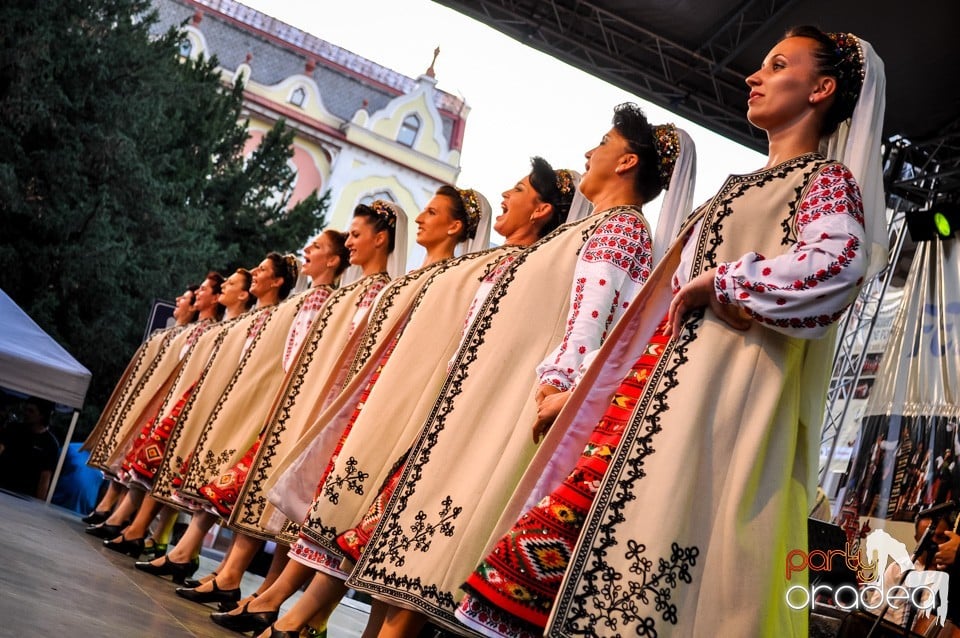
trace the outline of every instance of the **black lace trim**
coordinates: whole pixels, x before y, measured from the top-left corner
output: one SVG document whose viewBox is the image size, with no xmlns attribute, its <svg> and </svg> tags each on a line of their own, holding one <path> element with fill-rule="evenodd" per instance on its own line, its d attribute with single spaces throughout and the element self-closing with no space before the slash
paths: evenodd
<svg viewBox="0 0 960 638">
<path fill-rule="evenodd" d="M 367 289 L 390 278 L 385 274 L 377 274 L 360 280 L 333 293 L 312 325 L 309 340 L 301 349 L 292 374 L 288 374 L 289 381 L 283 391 L 280 405 L 261 430 L 263 441 L 251 464 L 249 474 L 238 495 L 231 521 L 232 526 L 254 536 L 268 538 L 272 536 L 260 528 L 260 519 L 268 503 L 264 484 L 272 470 L 276 454 L 291 415 L 291 411 L 298 397 L 314 356 L 320 346 L 330 318 L 342 298 L 356 288 L 360 289 L 357 304 L 362 303 Z"/>
<path fill-rule="evenodd" d="M 429 536 L 417 543 L 424 533 L 451 536 L 456 532 L 453 521 L 463 508 L 448 497 L 437 507 L 440 517 L 437 523 L 427 524 L 425 512 L 419 511 L 408 534 L 401 526 L 400 518 L 423 475 L 423 468 L 430 462 L 432 450 L 435 446 L 473 365 L 478 359 L 478 350 L 483 344 L 494 317 L 499 311 L 500 302 L 516 278 L 516 270 L 549 239 L 570 231 L 581 232 L 584 244 L 595 228 L 612 215 L 626 211 L 636 212 L 635 207 L 618 207 L 586 219 L 561 225 L 546 237 L 519 253 L 488 294 L 464 336 L 463 341 L 424 427 L 413 446 L 396 491 L 387 505 L 385 514 L 353 573 L 348 584 L 362 590 L 382 594 L 402 601 L 453 623 L 456 606 L 452 593 L 423 583 L 420 578 L 397 574 L 389 564 L 400 567 L 402 548 L 407 547 L 422 551 Z"/>
</svg>

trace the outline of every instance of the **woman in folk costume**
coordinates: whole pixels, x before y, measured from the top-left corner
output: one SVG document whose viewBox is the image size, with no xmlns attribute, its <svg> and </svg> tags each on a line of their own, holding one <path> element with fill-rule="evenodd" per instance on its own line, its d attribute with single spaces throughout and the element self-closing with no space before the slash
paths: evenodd
<svg viewBox="0 0 960 638">
<path fill-rule="evenodd" d="M 203 478 L 225 470 L 238 460 L 256 439 L 257 431 L 237 433 L 242 437 L 234 444 L 218 437 L 225 427 L 229 436 L 232 424 L 220 418 L 219 402 L 232 379 L 227 379 L 213 398 L 201 397 L 205 403 L 178 424 L 156 478 L 153 494 L 158 499 L 196 511 L 183 537 L 165 561 L 137 563 L 138 569 L 159 575 L 177 572 L 201 551 L 203 537 L 219 516 L 200 508 L 205 501 L 197 492 Z M 320 368 L 336 361 L 343 338 L 366 312 L 372 299 L 389 278 L 384 271 L 392 245 L 397 210 L 393 204 L 376 200 L 371 206 L 359 205 L 355 211 L 354 220 L 345 242 L 350 261 L 364 270 L 365 277 L 333 292 L 319 310 L 302 339 L 299 351 L 291 354 L 289 371 L 285 372 L 280 388 L 285 386 L 291 377 L 304 368 L 304 353 L 314 354 Z M 272 361 L 286 349 L 283 343 L 262 352 Z M 254 400 L 259 396 L 259 389 L 246 388 Z M 269 402 L 262 402 L 264 408 L 273 409 Z M 215 449 L 223 443 L 225 449 Z"/>
<path fill-rule="evenodd" d="M 87 464 L 102 470 L 110 482 L 107 490 L 91 513 L 82 518 L 83 522 L 92 525 L 103 523 L 125 493 L 126 487 L 115 479 L 112 473 L 106 471 L 105 462 L 125 433 L 118 433 L 129 411 L 126 407 L 131 399 L 144 391 L 144 386 L 158 369 L 158 361 L 171 352 L 170 342 L 181 333 L 197 314 L 194 305 L 197 285 L 190 285 L 175 301 L 173 316 L 175 323 L 173 327 L 154 331 L 136 351 L 103 409 L 97 423 L 83 444 L 82 449 L 91 452 Z"/>
<path fill-rule="evenodd" d="M 139 389 L 138 407 L 127 411 L 127 415 L 138 414 L 137 418 L 127 418 L 124 427 L 114 431 L 113 442 L 98 447 L 103 453 L 102 467 L 114 478 L 111 484 L 123 486 L 119 493 L 122 497 L 119 503 L 102 517 L 95 517 L 101 522 L 91 524 L 86 531 L 96 536 L 106 539 L 114 538 L 118 532 L 135 514 L 143 498 L 143 490 L 128 490 L 129 479 L 123 453 L 137 442 L 135 426 L 143 422 L 139 429 L 148 433 L 154 422 L 147 410 L 155 410 L 174 383 L 178 372 L 196 345 L 209 330 L 217 325 L 223 313 L 223 306 L 218 302 L 224 280 L 220 273 L 210 272 L 192 296 L 194 302 L 187 314 L 196 315 L 199 321 L 184 330 L 168 343 L 162 356 L 167 360 L 156 367 L 165 370 L 151 384 L 147 384 Z"/>
<path fill-rule="evenodd" d="M 150 400 L 156 392 L 152 392 L 160 379 L 161 386 L 179 362 L 176 356 L 178 349 L 172 346 L 173 340 L 179 337 L 183 340 L 185 327 L 195 321 L 198 315 L 195 304 L 198 285 L 193 284 L 177 297 L 173 311 L 175 326 L 154 332 L 137 350 L 120 379 L 91 433 L 84 442 L 82 449 L 91 451 L 86 464 L 101 470 L 106 478 L 110 479 L 109 487 L 91 513 L 82 519 L 84 523 L 95 525 L 104 521 L 126 492 L 126 486 L 116 480 L 116 473 L 109 468 L 109 460 L 118 447 L 136 431 L 141 414 L 149 409 Z"/>
<path fill-rule="evenodd" d="M 589 497 L 582 497 L 580 492 L 572 492 L 578 499 L 565 492 L 564 498 L 546 499 L 533 514 L 527 512 L 496 545 L 497 551 L 485 559 L 480 569 L 468 578 L 468 585 L 480 582 L 479 586 L 463 588 L 468 592 L 456 612 L 457 620 L 479 633 L 504 636 L 541 636 L 558 582 L 554 571 L 564 569 L 558 547 L 575 543 L 578 530 L 574 521 L 583 517 L 590 505 Z M 679 128 L 659 129 L 665 137 L 662 145 L 673 149 L 675 160 L 658 221 L 654 253 L 657 263 L 662 259 L 666 246 L 690 211 L 695 175 L 695 148 L 689 136 Z M 520 581 L 522 587 L 500 589 L 501 581 L 494 578 L 482 579 L 489 573 L 482 570 L 493 562 L 501 571 L 489 570 L 495 576 L 509 569 L 499 561 L 503 545 L 512 542 L 528 530 L 531 538 L 536 534 L 536 541 L 524 545 L 543 562 L 529 572 L 524 564 L 516 577 L 503 579 L 512 585 Z M 598 428 L 589 441 L 577 440 L 581 450 L 586 446 L 582 461 L 567 479 L 575 486 L 602 478 L 607 449 L 614 444 L 616 433 Z M 568 389 L 540 401 L 533 439 L 539 441 L 570 394 Z M 555 459 L 554 464 L 567 457 L 569 450 L 556 448 L 559 443 L 555 434 L 540 445 L 524 476 L 526 482 L 537 473 L 545 459 Z M 499 537 L 506 521 L 515 521 L 518 514 L 517 502 L 523 502 L 525 481 L 520 481 L 509 502 L 500 514 L 493 538 Z M 536 609 L 541 615 L 534 621 L 524 616 L 517 618 L 510 614 L 516 606 Z M 483 585 L 496 588 L 500 598 L 482 597 L 475 592 L 484 592 Z M 513 607 L 498 603 L 504 599 L 514 602 Z M 563 442 L 572 446 L 569 435 Z M 538 527 L 532 529 L 530 521 L 535 521 Z M 556 400 L 556 406 L 548 405 Z"/>
<path fill-rule="evenodd" d="M 793 611 L 784 600 L 789 586 L 806 584 L 806 574 L 784 575 L 785 558 L 792 549 L 807 548 L 806 519 L 816 477 L 820 426 L 833 349 L 833 324 L 856 297 L 863 280 L 884 267 L 887 240 L 880 160 L 884 85 L 882 63 L 868 44 L 849 34 L 825 34 L 809 26 L 792 30 L 769 53 L 758 71 L 749 77 L 748 119 L 769 134 L 768 165 L 754 173 L 729 177 L 717 195 L 693 214 L 637 301 L 638 311 L 627 313 L 569 400 L 553 428 L 570 431 L 581 427 L 624 431 L 612 448 L 605 476 L 594 485 L 565 483 L 566 492 L 595 492 L 576 545 L 560 562 L 568 564 L 545 631 L 550 636 L 567 636 L 612 633 L 667 636 L 806 636 L 808 610 Z M 522 551 L 499 559 L 512 564 L 534 556 Z"/>
<path fill-rule="evenodd" d="M 364 359 L 384 346 L 431 274 L 444 267 L 458 245 L 467 242 L 486 243 L 489 206 L 475 191 L 442 186 L 416 218 L 418 229 L 416 241 L 427 250 L 421 267 L 393 281 L 380 292 L 367 317 L 365 330 L 355 329 L 341 338 L 339 362 L 328 374 L 337 378 L 328 394 L 335 396 L 356 367 L 362 367 Z M 257 441 L 240 464 L 201 488 L 201 494 L 209 500 L 209 506 L 224 518 L 234 533 L 234 539 L 227 557 L 212 576 L 211 581 L 181 595 L 205 601 L 213 591 L 218 600 L 232 592 L 239 598 L 239 584 L 247 567 L 266 539 L 274 540 L 273 535 L 258 525 L 265 500 L 263 485 L 266 478 L 274 469 L 275 459 L 294 446 L 309 424 L 290 423 L 284 400 L 317 400 L 312 393 L 297 392 L 288 396 L 289 385 L 273 404 L 280 407 L 262 429 Z M 286 552 L 277 550 L 269 575 L 260 589 L 266 589 L 286 564 Z M 274 421 L 288 420 L 283 428 L 275 427 Z M 236 486 L 231 494 L 222 489 L 224 485 Z M 483 221 L 483 232 L 478 232 Z"/>
<path fill-rule="evenodd" d="M 356 525 L 377 495 L 376 487 L 389 477 L 392 466 L 409 445 L 417 430 L 403 425 L 422 421 L 424 417 L 410 418 L 408 414 L 426 406 L 418 397 L 435 395 L 445 377 L 447 363 L 458 346 L 466 316 L 503 262 L 556 227 L 567 213 L 575 188 L 574 177 L 568 170 L 557 173 L 541 158 L 533 158 L 534 170 L 504 194 L 503 212 L 493 227 L 505 237 L 507 246 L 461 257 L 433 275 L 419 295 L 414 309 L 380 356 L 374 355 L 337 400 L 317 421 L 326 427 L 311 434 L 309 442 L 286 471 L 271 492 L 271 499 L 282 494 L 281 506 L 299 521 L 315 496 L 320 500 L 328 477 L 352 465 L 363 469 L 353 473 L 357 484 L 353 489 L 342 489 L 333 502 L 325 498 L 312 520 L 322 520 L 323 545 L 312 541 L 313 533 L 297 539 L 295 524 L 279 535 L 297 541 L 280 579 L 238 610 L 211 616 L 219 624 L 239 631 L 259 631 L 277 618 L 279 606 L 313 576 L 313 581 L 292 611 L 277 624 L 281 627 L 298 628 L 314 617 L 313 625 L 322 625 L 346 591 L 342 584 L 346 574 L 336 569 L 343 556 L 336 543 L 337 530 Z M 326 565 L 328 573 L 313 571 Z M 328 435 L 330 431 L 339 434 L 339 440 Z"/>
<path fill-rule="evenodd" d="M 274 369 L 263 360 L 271 360 L 271 353 L 283 351 L 284 363 L 295 355 L 311 322 L 332 291 L 334 282 L 346 267 L 348 258 L 346 252 L 344 234 L 328 229 L 304 248 L 304 261 L 300 268 L 300 275 L 310 278 L 312 286 L 308 291 L 290 297 L 277 307 L 276 314 L 262 332 L 257 346 L 243 368 L 251 373 L 242 380 L 249 381 L 252 376 L 258 388 L 266 388 L 277 375 Z M 142 444 L 128 455 L 128 468 L 148 487 L 156 466 L 151 460 L 162 458 L 168 429 L 162 427 L 154 438 L 151 432 L 147 432 Z M 162 504 L 147 495 L 132 524 L 123 532 L 127 539 L 138 539 L 144 536 Z M 126 541 L 128 554 L 136 550 L 135 541 Z M 241 386 L 240 380 L 234 379 L 231 388 Z M 257 406 L 244 406 L 248 412 L 254 412 Z M 125 552 L 124 545 L 114 547 Z M 288 277 L 292 279 L 293 271 L 289 270 Z M 234 415 L 239 425 L 239 418 L 234 411 Z M 285 286 L 278 291 L 283 295 Z"/>
<path fill-rule="evenodd" d="M 390 604 L 380 635 L 414 635 L 428 618 L 453 626 L 459 586 L 480 559 L 495 522 L 535 449 L 526 426 L 535 420 L 540 396 L 572 385 L 587 353 L 596 349 L 647 279 L 652 266 L 651 237 L 640 207 L 657 196 L 668 179 L 677 147 L 661 143 L 676 137 L 660 135 L 635 104 L 622 104 L 614 110 L 613 125 L 596 148 L 587 153 L 587 168 L 579 187 L 596 211 L 586 219 L 561 226 L 554 234 L 519 255 L 476 313 L 438 398 L 411 451 L 395 492 L 347 583 Z M 544 286 L 544 276 L 564 283 L 560 286 Z"/>
<path fill-rule="evenodd" d="M 155 457 L 141 457 L 133 461 L 120 456 L 120 451 L 114 454 L 126 462 L 124 468 L 118 470 L 126 484 L 134 488 L 128 490 L 122 502 L 102 525 L 87 528 L 87 532 L 105 539 L 113 539 L 123 532 L 132 519 L 141 518 L 140 509 L 157 510 L 152 498 L 146 498 L 142 489 L 136 489 L 137 485 L 150 489 L 150 481 L 163 452 L 162 447 L 170 431 L 175 425 L 184 406 L 192 395 L 198 379 L 227 335 L 235 329 L 238 323 L 252 320 L 250 310 L 258 300 L 251 292 L 253 277 L 250 271 L 239 269 L 222 283 L 218 303 L 225 308 L 226 320 L 200 335 L 185 357 L 169 387 L 160 388 L 166 393 L 142 430 L 135 447 L 160 449 Z M 122 551 L 134 549 L 117 546 Z M 150 465 L 141 465 L 141 461 Z"/>
<path fill-rule="evenodd" d="M 291 289 L 297 278 L 298 265 L 294 257 L 270 253 L 252 272 L 240 268 L 222 285 L 221 300 L 228 309 L 229 320 L 200 338 L 182 367 L 160 410 L 155 415 L 155 422 L 148 439 L 142 442 L 143 453 L 130 461 L 130 476 L 136 476 L 136 482 L 148 487 L 152 485 L 151 498 L 145 500 L 138 515 L 137 525 L 141 527 L 150 519 L 148 512 L 155 512 L 159 507 L 155 493 L 164 455 L 169 452 L 169 439 L 175 436 L 197 400 L 203 400 L 202 392 L 213 393 L 230 379 L 225 372 L 230 368 L 236 369 L 258 342 L 260 334 L 270 322 L 278 303 Z"/>
<path fill-rule="evenodd" d="M 199 320 L 171 344 L 172 355 L 181 361 L 185 360 L 202 337 L 213 327 L 217 325 L 223 315 L 224 307 L 219 302 L 224 279 L 219 273 L 210 272 L 195 293 L 195 308 Z M 123 545 L 123 536 L 119 538 L 121 545 L 116 545 L 111 542 L 117 535 L 117 530 L 126 525 L 142 505 L 145 490 L 131 483 L 127 460 L 120 460 L 122 448 L 114 452 L 108 464 L 114 469 L 118 482 L 123 484 L 125 488 L 129 486 L 120 503 L 102 524 L 89 527 L 87 532 L 106 539 L 105 546 L 122 551 L 131 551 L 130 547 Z M 145 528 L 142 533 L 127 537 L 139 539 L 137 547 L 150 553 L 155 550 L 154 543 L 145 548 L 143 540 L 146 536 Z M 144 434 L 149 434 L 155 419 L 148 419 L 139 437 L 127 445 L 135 447 Z M 167 391 L 171 382 L 163 384 L 161 391 Z"/>
</svg>

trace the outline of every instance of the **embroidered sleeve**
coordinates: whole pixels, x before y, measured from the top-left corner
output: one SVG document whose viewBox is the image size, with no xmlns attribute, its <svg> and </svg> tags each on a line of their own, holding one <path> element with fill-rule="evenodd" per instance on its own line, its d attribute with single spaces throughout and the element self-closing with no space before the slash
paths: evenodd
<svg viewBox="0 0 960 638">
<path fill-rule="evenodd" d="M 448 370 L 451 368 L 459 350 L 463 345 L 467 331 L 472 324 L 478 310 L 485 302 L 494 286 L 507 271 L 519 253 L 513 253 L 500 260 L 493 269 L 483 277 L 470 305 L 461 328 L 458 347 L 448 364 Z"/>
<path fill-rule="evenodd" d="M 561 390 L 569 390 L 580 375 L 584 356 L 599 348 L 611 326 L 617 321 L 649 276 L 652 264 L 651 241 L 648 229 L 640 216 L 628 213 L 622 213 L 613 216 L 598 227 L 584 245 L 579 255 L 575 270 L 565 333 L 561 342 L 536 369 L 540 384 L 550 384 Z"/>
<path fill-rule="evenodd" d="M 378 299 L 380 295 L 385 289 L 390 280 L 384 277 L 379 277 L 370 284 L 363 293 L 361 298 L 356 307 L 355 313 L 350 325 L 348 333 L 348 338 L 352 335 L 360 323 L 363 322 L 370 309 Z"/>
<path fill-rule="evenodd" d="M 284 373 L 289 371 L 301 349 L 303 342 L 313 323 L 331 293 L 331 289 L 325 286 L 320 286 L 311 292 L 297 313 L 289 330 L 282 363 Z"/>
<path fill-rule="evenodd" d="M 867 268 L 862 204 L 859 189 L 848 169 L 838 164 L 831 164 L 819 173 L 800 204 L 796 216 L 797 242 L 786 253 L 769 259 L 755 252 L 747 253 L 738 261 L 719 264 L 715 281 L 715 291 L 720 302 L 742 306 L 756 320 L 780 332 L 806 338 L 822 337 L 856 297 Z"/>
</svg>

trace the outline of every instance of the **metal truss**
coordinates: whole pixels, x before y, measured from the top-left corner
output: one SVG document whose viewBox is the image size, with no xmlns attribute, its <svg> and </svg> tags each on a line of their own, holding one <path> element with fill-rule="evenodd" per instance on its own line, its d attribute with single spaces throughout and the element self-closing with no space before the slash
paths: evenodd
<svg viewBox="0 0 960 638">
<path fill-rule="evenodd" d="M 778 22 L 800 0 L 743 0 L 709 32 L 713 34 L 695 49 L 673 41 L 630 19 L 637 12 L 636 1 L 626 0 L 434 0 L 497 29 L 515 39 L 596 76 L 760 152 L 766 152 L 766 135 L 746 122 L 743 74 L 732 69 L 730 64 L 758 37 L 766 37 L 765 25 Z M 929 139 L 908 141 L 908 163 L 917 167 L 917 175 L 894 185 L 902 190 L 887 191 L 915 202 L 929 200 L 930 187 L 915 184 L 909 179 L 925 180 L 934 164 L 939 172 L 938 193 L 960 193 L 960 121 L 955 121 L 945 132 Z"/>
<path fill-rule="evenodd" d="M 765 151 L 767 138 L 745 120 L 745 88 L 743 75 L 731 69 L 729 63 L 757 33 L 759 27 L 793 4 L 797 0 L 747 0 L 726 18 L 711 38 L 696 50 L 683 46 L 629 20 L 630 2 L 623 2 L 623 11 L 614 12 L 596 3 L 580 0 L 479 0 L 468 2 L 437 0 L 514 38 L 685 117 L 723 134 L 758 151 Z"/>
<path fill-rule="evenodd" d="M 859 381 L 867 350 L 879 313 L 880 305 L 894 275 L 906 235 L 906 212 L 902 209 L 896 209 L 889 224 L 890 250 L 887 268 L 880 276 L 874 278 L 863 287 L 857 300 L 848 310 L 840 324 L 837 348 L 834 359 L 831 383 L 828 391 L 823 425 L 821 431 L 820 449 L 830 448 L 819 470 L 820 484 L 824 481 L 835 452 L 840 431 L 847 418 L 851 400 Z"/>
</svg>

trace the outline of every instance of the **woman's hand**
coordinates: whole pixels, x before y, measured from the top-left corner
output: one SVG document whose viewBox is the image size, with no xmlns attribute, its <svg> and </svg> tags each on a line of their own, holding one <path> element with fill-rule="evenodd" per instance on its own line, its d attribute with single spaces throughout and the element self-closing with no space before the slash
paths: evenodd
<svg viewBox="0 0 960 638">
<path fill-rule="evenodd" d="M 935 564 L 938 569 L 944 569 L 952 565 L 956 559 L 957 552 L 960 545 L 960 536 L 948 530 L 943 533 L 949 539 L 938 546 L 938 550 L 935 555 L 934 560 Z"/>
<path fill-rule="evenodd" d="M 679 337 L 681 327 L 685 316 L 690 312 L 696 309 L 707 306 L 719 317 L 736 330 L 747 330 L 751 324 L 751 319 L 744 309 L 731 304 L 723 304 L 717 299 L 714 288 L 716 269 L 712 269 L 702 273 L 680 288 L 672 300 L 668 312 L 667 322 L 664 329 L 664 333 L 671 333 L 673 338 Z"/>
<path fill-rule="evenodd" d="M 533 440 L 536 445 L 545 437 L 556 417 L 569 398 L 570 391 L 562 391 L 552 385 L 540 385 L 536 395 L 536 399 L 538 406 L 538 416 L 533 428 Z"/>
</svg>

